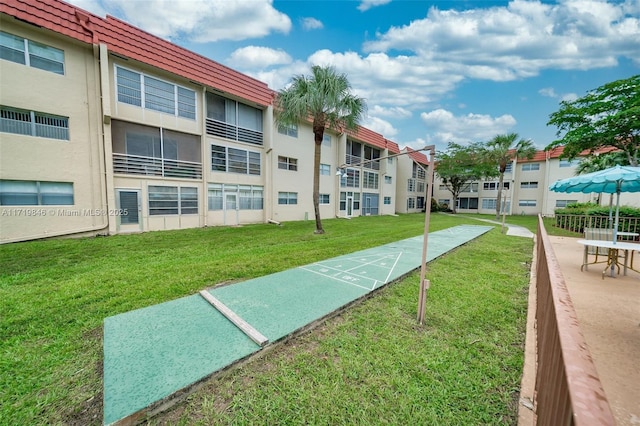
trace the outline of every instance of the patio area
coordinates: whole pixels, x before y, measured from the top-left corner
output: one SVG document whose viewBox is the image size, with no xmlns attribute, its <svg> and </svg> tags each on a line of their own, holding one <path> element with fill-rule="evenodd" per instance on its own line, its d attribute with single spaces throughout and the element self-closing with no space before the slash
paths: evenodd
<svg viewBox="0 0 640 426">
<path fill-rule="evenodd" d="M 578 318 L 582 332 L 586 341 L 616 422 L 620 426 L 631 426 L 640 425 L 640 365 L 638 361 L 640 354 L 640 273 L 629 270 L 627 276 L 619 275 L 602 277 L 603 265 L 589 265 L 588 271 L 580 272 L 583 256 L 583 246 L 576 241 L 580 238 L 559 237 L 549 236 Z M 635 268 L 640 264 L 640 255 L 635 252 Z M 520 424 L 532 424 L 521 417 Z M 527 399 L 526 391 L 521 395 Z"/>
</svg>

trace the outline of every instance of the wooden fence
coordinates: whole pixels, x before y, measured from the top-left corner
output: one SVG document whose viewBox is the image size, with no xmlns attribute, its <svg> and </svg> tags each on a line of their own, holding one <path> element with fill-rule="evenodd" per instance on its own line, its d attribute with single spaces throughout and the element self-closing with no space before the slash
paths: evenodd
<svg viewBox="0 0 640 426">
<path fill-rule="evenodd" d="M 582 332 L 557 260 L 544 226 L 541 215 L 539 216 L 537 238 L 536 282 L 537 290 L 536 327 L 537 349 L 537 357 L 534 401 L 536 425 L 559 425 L 596 426 L 616 425 Z"/>
</svg>

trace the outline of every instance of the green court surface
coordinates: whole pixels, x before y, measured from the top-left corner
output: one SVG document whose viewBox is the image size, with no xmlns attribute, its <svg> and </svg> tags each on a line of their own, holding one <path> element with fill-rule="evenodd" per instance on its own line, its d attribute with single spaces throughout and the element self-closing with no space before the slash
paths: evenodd
<svg viewBox="0 0 640 426">
<path fill-rule="evenodd" d="M 106 318 L 104 324 L 104 425 L 129 422 L 170 400 L 171 396 L 210 376 L 216 372 L 262 349 L 266 342 L 256 341 L 226 316 L 199 294 Z M 271 343 L 283 338 L 352 302 L 420 267 L 423 239 L 422 235 L 239 283 L 207 289 L 207 298 L 218 301 L 231 311 L 232 319 L 237 317 Z M 461 225 L 429 234 L 427 256 L 430 261 L 492 229 L 488 226 Z"/>
</svg>

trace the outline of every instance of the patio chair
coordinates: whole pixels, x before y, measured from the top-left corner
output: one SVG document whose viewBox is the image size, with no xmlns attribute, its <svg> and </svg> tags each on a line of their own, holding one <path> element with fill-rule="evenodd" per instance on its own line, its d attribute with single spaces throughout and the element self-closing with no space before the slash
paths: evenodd
<svg viewBox="0 0 640 426">
<path fill-rule="evenodd" d="M 608 263 L 609 249 L 602 247 L 589 246 L 585 245 L 584 249 L 583 264 L 580 269 L 588 270 L 588 264 Z M 587 240 L 596 240 L 613 241 L 613 230 L 604 228 L 584 228 L 584 238 Z M 593 262 L 588 262 L 588 255 L 594 255 L 595 257 Z M 604 260 L 598 261 L 599 256 L 604 258 Z"/>
</svg>

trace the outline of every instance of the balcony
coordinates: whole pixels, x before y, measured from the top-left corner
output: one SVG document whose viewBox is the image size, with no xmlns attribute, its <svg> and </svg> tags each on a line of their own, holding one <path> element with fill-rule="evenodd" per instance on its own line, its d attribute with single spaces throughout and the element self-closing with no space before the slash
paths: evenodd
<svg viewBox="0 0 640 426">
<path fill-rule="evenodd" d="M 346 154 L 346 165 L 352 165 L 355 167 L 362 167 L 367 169 L 376 170 L 380 170 L 380 159 L 374 159 L 370 160 L 362 158 L 363 157 L 355 156 L 350 154 Z"/>
<path fill-rule="evenodd" d="M 206 120 L 206 133 L 210 135 L 258 145 L 263 145 L 263 133 L 259 131 L 249 129 L 208 118 Z"/>
<path fill-rule="evenodd" d="M 153 176 L 169 178 L 202 179 L 202 163 L 159 158 L 113 153 L 113 165 L 115 174 L 129 174 L 136 175 Z"/>
</svg>

